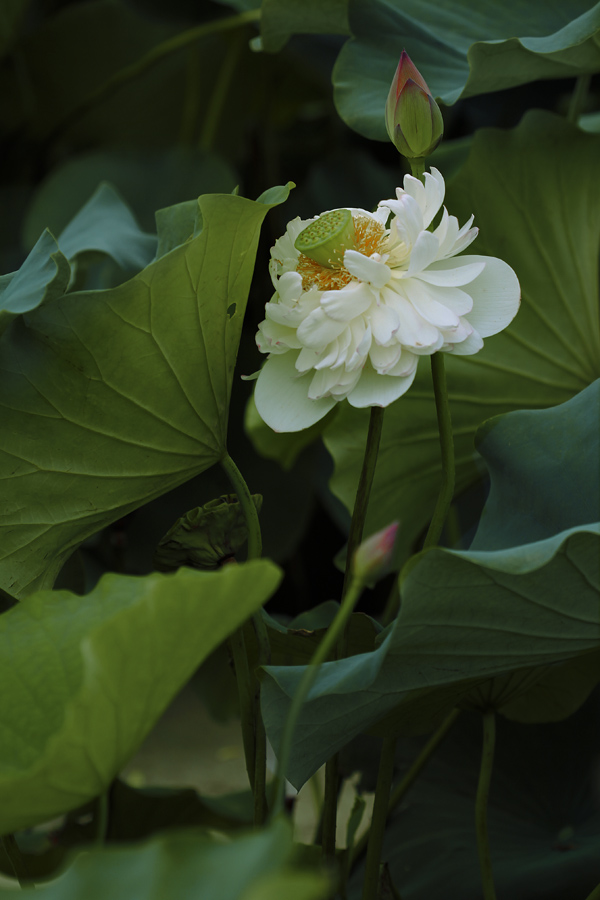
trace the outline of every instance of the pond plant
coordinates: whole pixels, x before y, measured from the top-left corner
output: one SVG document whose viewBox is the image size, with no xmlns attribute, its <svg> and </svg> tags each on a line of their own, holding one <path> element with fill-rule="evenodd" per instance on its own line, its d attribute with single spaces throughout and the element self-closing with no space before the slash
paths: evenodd
<svg viewBox="0 0 600 900">
<path fill-rule="evenodd" d="M 600 223 L 600 7 L 584 0 L 564 4 L 407 0 L 176 0 L 10 0 L 0 17 L 3 143 L 0 305 L 0 539 L 0 869 L 7 898 L 31 891 L 47 900 L 275 900 L 285 895 L 296 900 L 598 900 L 600 894 L 600 341 L 598 278 Z M 134 784 L 123 770 L 185 685 L 200 692 L 212 716 L 238 720 L 248 787 L 212 797 L 189 788 Z M 299 837 L 295 794 L 310 783 L 316 799 L 312 842 Z M 341 818 L 340 796 L 351 784 L 355 805 Z"/>
</svg>

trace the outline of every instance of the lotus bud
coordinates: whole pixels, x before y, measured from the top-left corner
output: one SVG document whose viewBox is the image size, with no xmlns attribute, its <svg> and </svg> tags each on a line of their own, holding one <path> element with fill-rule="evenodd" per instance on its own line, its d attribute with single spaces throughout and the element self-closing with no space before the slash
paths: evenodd
<svg viewBox="0 0 600 900">
<path fill-rule="evenodd" d="M 360 544 L 355 553 L 353 563 L 354 575 L 362 581 L 370 580 L 377 576 L 390 562 L 397 532 L 399 525 L 397 521 L 376 533 Z"/>
<path fill-rule="evenodd" d="M 425 81 L 410 59 L 407 53 L 403 50 L 388 96 L 385 111 L 386 129 L 391 140 L 400 154 L 410 160 L 426 157 L 436 148 L 443 136 L 443 121 L 441 112 Z"/>
</svg>

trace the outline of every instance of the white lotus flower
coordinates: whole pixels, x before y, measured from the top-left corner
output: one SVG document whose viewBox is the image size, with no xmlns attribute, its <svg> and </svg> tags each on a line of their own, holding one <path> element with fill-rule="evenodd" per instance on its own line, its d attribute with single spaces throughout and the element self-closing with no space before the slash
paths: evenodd
<svg viewBox="0 0 600 900">
<path fill-rule="evenodd" d="M 352 407 L 387 406 L 406 392 L 414 379 L 419 358 L 441 351 L 470 356 L 482 348 L 484 338 L 503 330 L 516 315 L 520 300 L 520 287 L 513 269 L 500 259 L 486 256 L 455 256 L 469 246 L 479 233 L 471 218 L 462 228 L 445 208 L 435 230 L 428 229 L 442 205 L 446 188 L 441 173 L 433 167 L 423 182 L 407 174 L 403 188 L 396 189 L 396 198 L 382 201 L 374 214 L 361 209 L 334 211 L 307 221 L 293 220 L 271 250 L 270 271 L 275 290 L 256 338 L 259 351 L 270 354 L 258 377 L 254 399 L 260 416 L 274 431 L 289 432 L 305 429 L 320 420 L 341 400 L 347 398 Z"/>
</svg>

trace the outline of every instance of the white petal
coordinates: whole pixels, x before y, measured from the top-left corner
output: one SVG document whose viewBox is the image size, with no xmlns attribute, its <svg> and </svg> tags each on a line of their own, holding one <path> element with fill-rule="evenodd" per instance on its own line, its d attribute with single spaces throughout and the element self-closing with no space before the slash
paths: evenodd
<svg viewBox="0 0 600 900">
<path fill-rule="evenodd" d="M 458 343 L 453 343 L 443 348 L 445 352 L 451 352 L 455 355 L 471 355 L 476 353 L 481 350 L 484 344 L 482 339 L 476 331 L 473 331 L 465 340 Z"/>
<path fill-rule="evenodd" d="M 415 377 L 416 367 L 411 375 L 404 377 L 396 377 L 389 375 L 382 375 L 375 372 L 369 364 L 363 370 L 356 386 L 348 395 L 348 401 L 354 408 L 361 408 L 373 406 L 386 407 L 403 395 L 410 387 Z"/>
<path fill-rule="evenodd" d="M 411 276 L 421 272 L 433 263 L 436 258 L 439 248 L 439 244 L 435 235 L 427 231 L 422 231 L 418 236 L 412 249 L 407 275 Z"/>
<path fill-rule="evenodd" d="M 257 409 L 262 419 L 276 432 L 296 432 L 307 428 L 319 421 L 335 406 L 337 401 L 331 397 L 318 400 L 311 400 L 307 397 L 312 375 L 299 376 L 295 368 L 296 353 L 292 352 L 283 355 L 270 357 L 265 363 L 258 377 L 254 396 Z"/>
<path fill-rule="evenodd" d="M 400 324 L 400 320 L 397 312 L 391 308 L 383 304 L 373 308 L 370 313 L 369 318 L 370 323 L 374 340 L 381 345 L 389 343 Z"/>
<path fill-rule="evenodd" d="M 369 358 L 374 369 L 380 374 L 385 374 L 399 362 L 402 352 L 402 346 L 397 343 L 392 344 L 392 345 L 385 347 L 374 344 L 370 347 Z"/>
<path fill-rule="evenodd" d="M 475 257 L 470 256 L 434 262 L 424 271 L 417 273 L 420 279 L 430 284 L 444 286 L 461 286 L 471 283 L 483 270 L 484 264 L 471 262 Z M 477 259 L 485 259 L 483 256 Z"/>
<path fill-rule="evenodd" d="M 318 401 L 327 397 L 333 397 L 337 400 L 344 398 L 354 385 L 361 373 L 347 373 L 340 370 L 324 369 L 318 371 L 314 374 L 310 384 L 308 395 L 311 400 Z"/>
<path fill-rule="evenodd" d="M 403 349 L 401 357 L 393 368 L 391 368 L 387 374 L 394 376 L 405 376 L 414 375 L 418 362 L 419 357 L 406 349 Z"/>
<path fill-rule="evenodd" d="M 366 256 L 358 251 L 352 250 L 346 250 L 344 256 L 344 266 L 353 276 L 363 282 L 367 282 L 371 284 L 376 288 L 381 288 L 388 282 L 391 276 L 391 270 L 385 263 Z"/>
<path fill-rule="evenodd" d="M 429 294 L 433 299 L 442 304 L 452 311 L 457 316 L 463 316 L 469 313 L 473 307 L 473 301 L 470 295 L 466 292 L 457 287 L 439 286 L 427 282 L 427 290 Z M 411 285 L 417 279 L 410 281 Z M 423 281 L 420 275 L 418 280 Z"/>
<path fill-rule="evenodd" d="M 397 200 L 391 200 L 381 201 L 379 205 L 389 208 L 396 217 L 395 227 L 397 231 L 398 238 L 406 244 L 412 245 L 415 241 L 420 232 L 424 230 L 423 217 L 419 206 L 415 199 L 407 194 L 402 193 Z"/>
<path fill-rule="evenodd" d="M 303 292 L 301 275 L 295 271 L 291 271 L 283 274 L 279 279 L 277 285 L 277 290 L 283 303 L 288 303 L 299 300 Z"/>
<path fill-rule="evenodd" d="M 384 289 L 386 303 L 396 311 L 400 320 L 400 324 L 394 338 L 404 346 L 409 346 L 413 351 L 426 350 L 438 344 L 440 340 L 439 331 L 420 316 L 406 297 L 389 289 Z"/>
<path fill-rule="evenodd" d="M 342 322 L 347 323 L 367 310 L 375 299 L 370 286 L 359 282 L 351 282 L 342 289 L 323 292 L 320 302 L 322 308 L 331 319 Z"/>
<path fill-rule="evenodd" d="M 297 338 L 296 329 L 284 326 L 270 320 L 266 319 L 259 325 L 256 337 L 257 348 L 264 353 L 276 353 L 287 352 L 288 349 L 300 349 L 301 345 Z"/>
<path fill-rule="evenodd" d="M 322 359 L 323 353 L 311 348 L 304 347 L 301 350 L 296 359 L 295 366 L 297 372 L 303 374 L 313 369 L 318 362 Z"/>
<path fill-rule="evenodd" d="M 345 322 L 336 321 L 328 316 L 323 309 L 319 307 L 311 312 L 307 317 L 299 326 L 297 332 L 297 336 L 303 345 L 318 350 L 322 350 L 340 335 L 346 326 Z"/>
<path fill-rule="evenodd" d="M 485 267 L 481 274 L 469 285 L 468 291 L 474 302 L 473 310 L 465 317 L 482 338 L 496 334 L 508 326 L 518 311 L 520 304 L 520 286 L 516 274 L 508 264 L 498 258 L 481 256 L 471 256 L 462 258 L 474 262 L 485 262 Z"/>
<path fill-rule="evenodd" d="M 417 279 L 408 279 L 403 284 L 406 295 L 420 316 L 436 328 L 449 328 L 458 327 L 459 319 L 448 307 L 434 299 L 429 291 L 428 286 Z"/>
</svg>

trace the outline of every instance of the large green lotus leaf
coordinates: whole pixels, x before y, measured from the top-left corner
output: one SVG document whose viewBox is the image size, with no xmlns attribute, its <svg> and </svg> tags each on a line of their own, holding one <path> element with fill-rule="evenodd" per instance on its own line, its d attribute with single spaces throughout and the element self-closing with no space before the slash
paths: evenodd
<svg viewBox="0 0 600 900">
<path fill-rule="evenodd" d="M 109 255 L 123 269 L 137 271 L 150 263 L 155 256 L 157 244 L 156 236 L 142 232 L 129 209 L 115 190 L 106 183 L 100 185 L 91 197 L 61 232 L 58 242 L 45 223 L 44 230 L 18 271 L 0 277 L 0 330 L 4 331 L 15 315 L 31 311 L 43 302 L 60 297 L 68 291 L 72 275 L 70 263 L 80 254 Z"/>
<path fill-rule="evenodd" d="M 487 421 L 478 433 L 478 448 L 484 457 L 491 476 L 491 489 L 471 550 L 495 550 L 546 538 L 560 530 L 597 520 L 600 509 L 600 379 L 569 401 L 551 409 L 535 411 L 519 411 Z"/>
<path fill-rule="evenodd" d="M 486 340 L 484 349 L 472 357 L 445 356 L 456 450 L 457 493 L 469 486 L 479 476 L 474 455 L 474 434 L 486 418 L 511 410 L 545 408 L 565 402 L 600 376 L 600 348 L 597 259 L 600 236 L 600 179 L 596 178 L 600 138 L 584 133 L 548 112 L 532 112 L 512 131 L 487 130 L 477 133 L 469 159 L 448 188 L 447 207 L 463 223 L 473 211 L 480 230 L 474 252 L 501 257 L 513 267 L 522 285 L 522 307 L 506 331 Z M 401 562 L 432 515 L 440 483 L 440 447 L 428 360 L 423 358 L 410 391 L 387 409 L 365 533 L 373 533 L 395 520 L 401 521 L 396 557 Z M 369 411 L 354 410 L 345 402 L 324 435 L 325 442 L 336 463 L 330 487 L 351 511 L 364 453 Z"/>
<path fill-rule="evenodd" d="M 265 603 L 279 585 L 281 571 L 269 560 L 259 560 L 209 573 L 183 568 L 171 575 L 153 574 L 142 578 L 106 574 L 90 594 L 81 597 L 66 591 L 37 591 L 0 617 L 0 679 L 4 687 L 0 699 L 0 796 L 0 834 L 17 830 L 77 807 L 103 791 L 134 753 L 177 691 L 184 685 L 197 667 L 230 633 Z"/>
<path fill-rule="evenodd" d="M 143 230 L 149 232 L 155 228 L 155 211 L 182 203 L 205 193 L 230 193 L 236 184 L 235 175 L 228 165 L 215 154 L 200 150 L 178 147 L 155 151 L 138 147 L 134 150 L 118 149 L 97 150 L 72 156 L 51 171 L 38 188 L 27 211 L 22 230 L 22 239 L 26 247 L 32 247 L 43 228 L 49 227 L 54 234 L 60 234 L 102 182 L 110 182 L 131 209 Z"/>
<path fill-rule="evenodd" d="M 0 476 L 5 484 L 0 522 L 0 583 L 16 597 L 51 583 L 67 557 L 85 538 L 107 524 L 213 465 L 224 455 L 231 384 L 261 222 L 271 206 L 286 199 L 288 189 L 279 189 L 266 204 L 227 195 L 205 195 L 198 200 L 204 226 L 201 233 L 153 263 L 131 280 L 111 290 L 71 293 L 14 321 L 0 340 L 0 400 L 3 428 Z"/>
<path fill-rule="evenodd" d="M 196 900 L 276 900 L 283 896 L 292 900 L 324 900 L 332 893 L 329 877 L 323 872 L 297 869 L 293 864 L 293 844 L 289 823 L 279 820 L 268 828 L 227 842 L 211 839 L 201 832 L 192 830 L 150 841 L 144 844 L 127 848 L 95 850 L 81 855 L 61 879 L 43 888 L 38 888 L 32 896 L 53 900 L 105 900 L 109 897 L 113 900 Z M 27 891 L 6 891 L 6 897 L 23 897 Z"/>
<path fill-rule="evenodd" d="M 497 737 L 488 808 L 489 843 L 497 897 L 512 900 L 584 900 L 600 881 L 600 797 L 597 780 L 597 767 L 600 748 L 600 696 L 597 691 L 576 714 L 564 722 L 533 726 L 517 725 L 497 716 Z M 417 780 L 406 801 L 388 821 L 382 856 L 388 862 L 397 891 L 413 900 L 430 900 L 435 897 L 482 900 L 481 877 L 476 846 L 474 806 L 482 743 L 481 716 L 463 713 Z M 402 741 L 395 760 L 400 777 L 418 756 L 420 746 L 414 741 Z M 349 900 L 361 898 L 363 865 L 354 872 L 348 892 Z"/>
<path fill-rule="evenodd" d="M 396 730 L 403 730 L 402 704 L 406 703 L 410 721 L 416 692 L 431 708 L 430 725 L 467 695 L 474 683 L 527 668 L 563 662 L 600 647 L 600 525 L 568 530 L 545 540 L 505 550 L 482 552 L 458 552 L 437 548 L 420 554 L 403 580 L 401 611 L 394 626 L 376 651 L 323 665 L 300 717 L 288 777 L 297 788 L 330 756 L 394 709 Z M 277 749 L 285 716 L 304 667 L 267 668 L 262 693 L 265 722 L 271 743 Z M 442 702 L 435 704 L 438 690 Z"/>
<path fill-rule="evenodd" d="M 122 268 L 137 271 L 148 265 L 155 257 L 157 242 L 156 236 L 142 232 L 131 211 L 111 185 L 102 183 L 82 208 L 62 231 L 58 239 L 61 250 L 69 260 L 82 253 L 91 252 L 105 254 L 113 258 Z"/>
<path fill-rule="evenodd" d="M 448 0 L 442 5 L 434 0 L 349 0 L 349 28 L 354 37 L 342 48 L 333 72 L 336 105 L 342 118 L 353 128 L 369 138 L 387 140 L 383 112 L 401 51 L 404 47 L 425 79 L 433 95 L 447 104 L 453 104 L 460 98 L 505 89 L 535 80 L 573 77 L 600 69 L 598 34 L 600 30 L 600 4 L 585 0 L 549 5 L 542 0 L 500 2 L 496 0 L 483 0 L 474 11 L 470 0 Z"/>
<path fill-rule="evenodd" d="M 261 11 L 261 28 L 262 48 L 269 52 L 276 52 L 282 49 L 292 35 L 298 33 L 350 34 L 348 19 L 348 0 L 296 0 L 263 0 Z"/>
<path fill-rule="evenodd" d="M 60 297 L 67 291 L 71 275 L 71 268 L 67 257 L 51 232 L 46 228 L 17 272 L 9 273 L 0 277 L 0 331 L 4 331 L 15 316 L 33 310 L 43 302 Z"/>
</svg>

